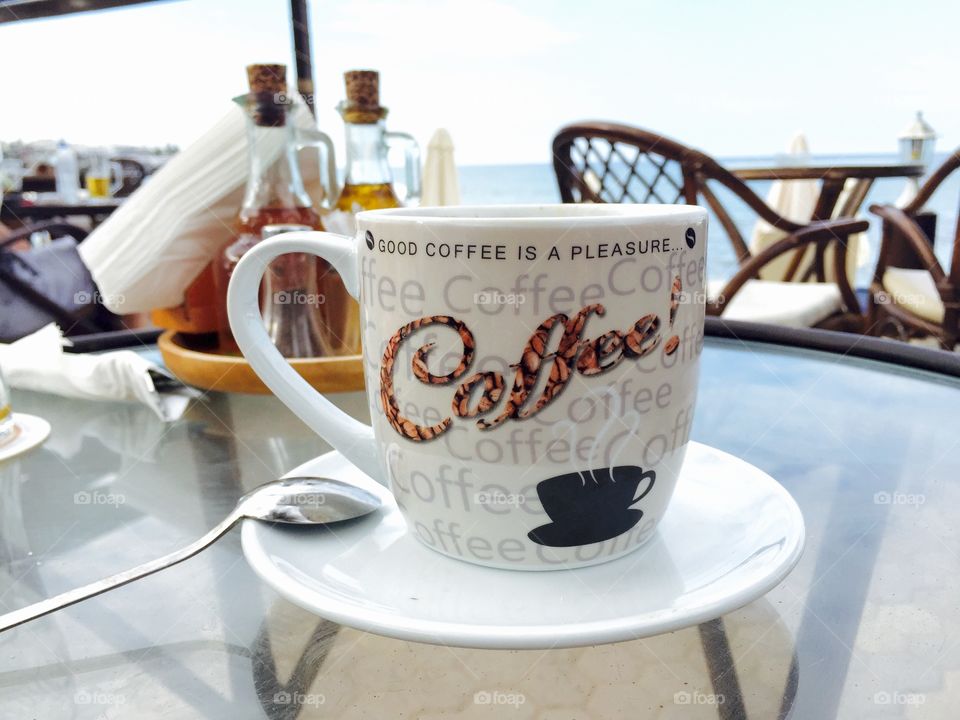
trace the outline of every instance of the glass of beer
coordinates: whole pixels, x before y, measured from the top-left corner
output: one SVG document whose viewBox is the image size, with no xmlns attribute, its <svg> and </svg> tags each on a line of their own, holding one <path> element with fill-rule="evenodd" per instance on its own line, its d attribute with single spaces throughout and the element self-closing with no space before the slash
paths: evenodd
<svg viewBox="0 0 960 720">
<path fill-rule="evenodd" d="M 86 189 L 90 198 L 107 198 L 115 194 L 121 187 L 123 180 L 122 168 L 118 163 L 110 161 L 108 155 L 103 152 L 97 152 L 90 158 L 90 164 L 85 176 Z"/>
</svg>

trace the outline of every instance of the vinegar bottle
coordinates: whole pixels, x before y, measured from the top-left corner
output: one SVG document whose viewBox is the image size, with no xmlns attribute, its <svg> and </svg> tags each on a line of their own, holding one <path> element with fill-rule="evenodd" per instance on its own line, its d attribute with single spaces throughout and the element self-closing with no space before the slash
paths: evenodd
<svg viewBox="0 0 960 720">
<path fill-rule="evenodd" d="M 234 99 L 246 114 L 249 174 L 244 197 L 236 224 L 237 238 L 225 247 L 214 263 L 214 273 L 217 295 L 219 349 L 223 353 L 239 353 L 229 325 L 226 308 L 226 297 L 229 280 L 237 263 L 245 252 L 262 240 L 262 231 L 266 226 L 281 225 L 305 226 L 311 229 L 322 229 L 321 221 L 304 186 L 297 158 L 298 141 L 294 124 L 289 116 L 293 103 L 287 92 L 284 65 L 252 65 L 247 68 L 250 93 Z M 328 283 L 342 282 L 337 274 L 331 271 L 332 279 Z"/>
</svg>

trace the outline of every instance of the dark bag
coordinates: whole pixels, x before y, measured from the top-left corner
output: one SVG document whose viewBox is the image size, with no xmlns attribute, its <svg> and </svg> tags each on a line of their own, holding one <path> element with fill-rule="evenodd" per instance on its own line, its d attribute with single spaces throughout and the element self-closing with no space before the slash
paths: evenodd
<svg viewBox="0 0 960 720">
<path fill-rule="evenodd" d="M 97 332 L 101 329 L 96 322 L 98 292 L 95 283 L 77 251 L 77 244 L 86 234 L 82 229 L 62 224 L 46 224 L 37 227 L 52 234 L 69 227 L 70 235 L 57 238 L 45 246 L 18 251 L 11 246 L 30 232 L 17 232 L 14 237 L 0 244 L 0 342 L 11 342 L 29 334 L 52 322 L 57 322 L 66 334 Z"/>
</svg>

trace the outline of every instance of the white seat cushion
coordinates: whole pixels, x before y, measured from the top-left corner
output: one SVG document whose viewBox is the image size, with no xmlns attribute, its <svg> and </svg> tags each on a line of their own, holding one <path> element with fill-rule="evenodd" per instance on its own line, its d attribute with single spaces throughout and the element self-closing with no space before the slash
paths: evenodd
<svg viewBox="0 0 960 720">
<path fill-rule="evenodd" d="M 886 270 L 882 279 L 882 284 L 891 301 L 921 318 L 940 325 L 944 317 L 944 306 L 931 275 L 926 270 L 897 268 L 891 267 Z"/>
<path fill-rule="evenodd" d="M 748 280 L 725 306 L 721 316 L 726 319 L 748 321 L 792 327 L 811 327 L 843 308 L 839 288 L 833 283 L 807 283 L 754 280 Z M 712 299 L 718 297 L 726 282 L 710 280 L 708 284 L 708 296 Z"/>
</svg>

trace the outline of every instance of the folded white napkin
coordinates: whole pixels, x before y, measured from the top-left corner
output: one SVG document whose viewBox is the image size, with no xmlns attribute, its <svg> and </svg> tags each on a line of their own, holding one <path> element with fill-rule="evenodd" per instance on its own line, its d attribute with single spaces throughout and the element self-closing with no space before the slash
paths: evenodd
<svg viewBox="0 0 960 720">
<path fill-rule="evenodd" d="M 169 374 L 144 358 L 129 350 L 107 352 L 99 354 L 72 354 L 63 352 L 63 339 L 59 328 L 53 323 L 11 344 L 0 344 L 0 366 L 9 385 L 15 388 L 84 399 L 140 402 L 148 406 L 163 421 L 174 421 L 182 415 L 190 399 L 198 394 L 195 390 L 183 387 L 162 394 L 157 391 L 154 378 L 170 378 Z"/>
<path fill-rule="evenodd" d="M 249 171 L 245 119 L 240 107 L 231 106 L 212 128 L 172 158 L 155 173 L 79 245 L 79 252 L 98 286 L 103 302 L 111 311 L 121 314 L 144 312 L 157 308 L 177 306 L 182 302 L 184 291 L 219 249 L 235 236 L 234 224 L 240 207 Z M 307 191 L 318 205 L 323 195 L 317 150 L 308 148 L 300 153 L 301 170 Z M 297 128 L 315 128 L 315 120 L 299 97 L 295 95 L 292 117 Z M 257 145 L 268 162 L 283 150 L 282 133 L 271 133 Z"/>
</svg>

